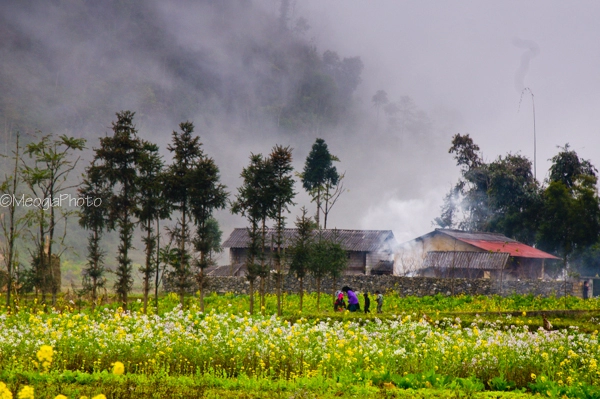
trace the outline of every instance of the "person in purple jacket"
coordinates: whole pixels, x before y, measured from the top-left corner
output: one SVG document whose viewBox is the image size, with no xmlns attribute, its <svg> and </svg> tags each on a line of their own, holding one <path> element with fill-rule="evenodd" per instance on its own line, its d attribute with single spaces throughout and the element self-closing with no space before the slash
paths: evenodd
<svg viewBox="0 0 600 399">
<path fill-rule="evenodd" d="M 347 308 L 350 312 L 354 312 L 361 309 L 360 308 L 358 298 L 354 291 L 349 287 L 345 285 L 342 289 L 343 292 L 345 292 L 348 298 L 348 308 Z"/>
</svg>

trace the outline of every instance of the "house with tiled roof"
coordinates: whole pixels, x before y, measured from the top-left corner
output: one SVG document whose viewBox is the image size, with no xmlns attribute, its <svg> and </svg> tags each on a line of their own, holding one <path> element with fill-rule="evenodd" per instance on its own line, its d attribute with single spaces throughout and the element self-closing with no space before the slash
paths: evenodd
<svg viewBox="0 0 600 399">
<path fill-rule="evenodd" d="M 497 233 L 481 232 L 471 232 L 447 229 L 436 229 L 434 231 L 398 246 L 394 258 L 394 275 L 466 278 L 495 278 L 507 280 L 514 279 L 536 279 L 545 277 L 545 269 L 549 262 L 554 262 L 560 259 L 552 255 Z"/>
<path fill-rule="evenodd" d="M 345 274 L 349 275 L 364 274 L 392 274 L 393 256 L 393 249 L 397 244 L 392 230 L 352 230 L 328 229 L 315 232 L 324 239 L 337 241 L 346 250 L 348 257 L 348 264 Z M 232 275 L 236 276 L 245 275 L 245 266 L 249 241 L 248 229 L 244 228 L 236 228 L 222 245 L 229 249 L 230 265 L 224 266 L 210 270 L 208 274 Z M 271 255 L 277 250 L 275 229 L 268 229 L 266 235 L 267 249 L 267 259 L 271 259 Z M 292 246 L 297 236 L 297 229 L 283 229 L 283 243 L 282 247 L 284 250 Z"/>
</svg>

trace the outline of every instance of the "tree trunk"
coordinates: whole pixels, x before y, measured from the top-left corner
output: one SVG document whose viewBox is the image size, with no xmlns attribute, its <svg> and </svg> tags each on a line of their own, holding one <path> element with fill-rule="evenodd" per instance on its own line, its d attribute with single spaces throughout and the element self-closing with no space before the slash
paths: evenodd
<svg viewBox="0 0 600 399">
<path fill-rule="evenodd" d="M 261 314 L 265 315 L 265 281 L 264 277 L 261 276 L 260 279 L 260 286 L 259 290 L 260 294 L 260 308 Z"/>
<path fill-rule="evenodd" d="M 321 310 L 320 309 L 320 303 L 321 285 L 321 279 L 320 277 L 316 279 L 317 291 L 317 311 Z"/>
<path fill-rule="evenodd" d="M 98 278 L 94 277 L 92 279 L 92 300 L 91 309 L 93 313 L 95 311 L 97 294 L 97 279 Z"/>
<path fill-rule="evenodd" d="M 160 220 L 157 216 L 156 223 L 157 221 L 157 250 L 156 255 L 155 288 L 155 304 L 156 312 L 158 315 L 158 291 L 159 281 L 160 259 Z"/>
<path fill-rule="evenodd" d="M 181 227 L 180 248 L 180 267 L 181 271 L 180 276 L 180 293 L 179 293 L 182 309 L 184 308 L 185 282 L 185 252 L 186 230 L 186 209 L 185 204 L 182 208 L 182 223 Z"/>
<path fill-rule="evenodd" d="M 282 315 L 282 305 L 281 301 L 282 291 L 282 278 L 281 255 L 281 239 L 282 241 L 281 232 L 281 224 L 282 208 L 280 205 L 278 208 L 278 219 L 280 224 L 278 227 L 277 250 L 276 265 L 276 285 L 277 307 L 277 315 L 280 316 Z"/>
<path fill-rule="evenodd" d="M 281 283 L 282 277 L 280 272 L 278 272 L 276 276 L 276 283 L 277 309 L 277 315 L 280 316 L 282 315 L 282 303 L 281 299 L 282 297 L 282 290 Z"/>
<path fill-rule="evenodd" d="M 93 254 L 93 264 L 92 266 L 95 271 L 97 271 L 99 266 L 98 263 L 99 259 L 98 258 L 99 245 L 98 247 L 99 237 L 98 228 L 94 228 L 93 233 L 93 240 L 95 248 L 96 253 Z M 92 278 L 92 312 L 96 311 L 95 310 L 97 298 L 97 291 L 98 279 L 96 276 L 97 272 L 94 272 L 94 276 Z"/>
<path fill-rule="evenodd" d="M 12 268 L 14 260 L 15 226 L 15 213 L 16 209 L 15 204 L 11 203 L 9 206 L 9 226 L 7 270 L 8 274 L 7 289 L 7 296 L 6 303 L 7 309 L 11 310 L 11 293 L 13 285 L 13 274 L 14 272 Z M 19 135 L 17 134 L 16 150 L 15 155 L 15 166 L 13 171 L 12 194 L 16 196 L 16 190 L 18 182 L 17 175 L 18 177 L 19 147 Z"/>
<path fill-rule="evenodd" d="M 252 280 L 249 280 L 249 311 L 251 315 L 253 314 L 254 310 L 254 279 L 250 279 Z"/>
<path fill-rule="evenodd" d="M 46 305 L 47 274 L 48 276 L 47 270 L 45 270 L 46 261 L 44 255 L 44 232 L 43 227 L 40 223 L 40 232 L 39 230 L 40 237 L 40 241 L 39 246 L 40 244 L 39 253 L 38 268 L 37 272 L 41 274 L 39 281 L 41 282 L 41 291 L 42 295 L 41 300 L 42 304 Z"/>
<path fill-rule="evenodd" d="M 54 208 L 52 205 L 50 208 L 49 239 L 48 246 L 48 260 L 50 268 L 51 282 L 52 306 L 55 307 L 56 305 L 57 294 L 60 289 L 60 281 L 57 282 L 57 277 L 53 266 L 52 257 L 52 247 L 55 225 L 55 219 Z M 51 175 L 50 180 L 50 199 L 53 200 L 54 198 L 54 178 L 55 180 L 54 172 L 54 168 L 50 168 Z M 60 269 L 60 262 L 59 267 Z"/>
<path fill-rule="evenodd" d="M 205 311 L 204 298 L 204 271 L 202 267 L 199 274 L 198 284 L 199 286 L 199 301 L 201 313 Z M 203 254 L 200 255 L 203 256 Z"/>
<path fill-rule="evenodd" d="M 261 255 L 262 253 L 261 260 L 261 265 L 260 288 L 259 290 L 260 294 L 260 311 L 264 316 L 265 310 L 265 284 L 263 275 L 265 271 L 265 261 L 266 253 L 265 255 L 266 235 L 266 218 L 262 218 L 262 230 Z"/>
<path fill-rule="evenodd" d="M 303 279 L 301 276 L 300 281 L 299 287 L 300 305 L 300 310 L 302 313 L 303 307 L 303 296 L 304 292 L 303 285 Z"/>
<path fill-rule="evenodd" d="M 320 187 L 318 187 L 317 190 L 317 209 L 316 220 L 317 228 L 320 229 L 321 229 L 320 224 L 320 216 L 319 218 L 320 212 L 321 201 L 320 192 Z"/>
<path fill-rule="evenodd" d="M 148 220 L 146 230 L 147 228 L 146 246 L 147 244 L 146 257 L 146 265 L 144 273 L 143 288 L 143 313 L 145 314 L 147 313 L 147 309 L 150 287 L 151 267 L 152 259 L 152 248 L 150 244 L 151 236 L 151 221 Z"/>
</svg>

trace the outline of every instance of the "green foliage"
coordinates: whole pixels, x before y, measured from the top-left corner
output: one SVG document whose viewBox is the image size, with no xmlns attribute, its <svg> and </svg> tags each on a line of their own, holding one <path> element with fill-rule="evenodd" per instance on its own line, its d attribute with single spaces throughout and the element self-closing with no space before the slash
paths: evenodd
<svg viewBox="0 0 600 399">
<path fill-rule="evenodd" d="M 498 232 L 522 242 L 542 248 L 563 258 L 565 267 L 572 254 L 579 254 L 583 259 L 587 250 L 600 241 L 600 201 L 596 191 L 597 171 L 590 161 L 581 159 L 566 144 L 552 160 L 549 183 L 546 187 L 540 187 L 531 172 L 531 162 L 524 156 L 509 154 L 490 163 L 483 162 L 478 147 L 468 135 L 456 134 L 453 139 L 449 153 L 454 153 L 457 164 L 461 169 L 462 177 L 445 197 L 441 215 L 435 220 L 439 226 L 445 228 L 457 227 L 465 230 Z"/>
<path fill-rule="evenodd" d="M 38 275 L 37 287 L 41 289 L 43 298 L 47 292 L 52 292 L 52 300 L 55 304 L 57 294 L 60 289 L 60 272 L 60 266 L 56 270 L 51 264 L 56 253 L 60 256 L 62 250 L 56 250 L 55 245 L 63 243 L 64 237 L 57 243 L 55 241 L 55 232 L 57 228 L 57 222 L 62 221 L 66 224 L 67 218 L 75 212 L 68 211 L 57 205 L 61 193 L 68 189 L 65 185 L 70 173 L 76 166 L 79 158 L 72 159 L 74 152 L 84 150 L 86 140 L 63 135 L 56 139 L 51 135 L 45 135 L 37 142 L 33 142 L 27 145 L 24 154 L 29 156 L 31 163 L 23 162 L 21 174 L 32 194 L 32 198 L 41 202 L 33 213 L 37 231 L 31 234 L 35 241 L 36 253 L 33 258 L 38 260 L 32 263 Z M 60 214 L 56 215 L 59 208 Z"/>
<path fill-rule="evenodd" d="M 107 182 L 103 180 L 100 174 L 100 169 L 94 168 L 92 162 L 92 166 L 87 168 L 85 177 L 78 191 L 81 197 L 86 198 L 86 202 L 79 212 L 80 217 L 79 222 L 80 226 L 90 231 L 88 236 L 87 255 L 87 262 L 86 266 L 82 271 L 83 289 L 90 293 L 92 298 L 92 303 L 95 304 L 99 288 L 103 287 L 106 283 L 104 262 L 105 254 L 101 247 L 101 241 L 102 235 L 107 225 L 109 199 L 111 194 L 110 190 L 107 186 Z"/>
<path fill-rule="evenodd" d="M 328 149 L 327 145 L 323 139 L 318 138 L 313 145 L 311 151 L 306 159 L 303 171 L 300 176 L 304 187 L 317 205 L 316 220 L 317 225 L 320 226 L 320 215 L 322 207 L 323 196 L 325 193 L 329 194 L 327 199 L 328 203 L 333 199 L 331 193 L 334 188 L 338 186 L 340 178 L 336 168 L 333 164 L 334 161 L 340 161 L 337 157 L 331 154 Z M 326 223 L 329 207 L 325 207 L 328 211 L 324 213 L 324 224 L 323 228 L 326 228 Z"/>
<path fill-rule="evenodd" d="M 243 169 L 241 175 L 243 182 L 239 188 L 235 200 L 231 205 L 231 213 L 238 214 L 246 217 L 250 225 L 248 229 L 249 240 L 246 267 L 247 271 L 246 276 L 250 283 L 250 312 L 253 313 L 253 297 L 254 281 L 259 277 L 264 278 L 268 273 L 268 266 L 265 259 L 266 221 L 272 213 L 273 207 L 272 174 L 272 164 L 260 154 L 251 154 L 249 166 Z M 261 291 L 261 302 L 264 302 L 264 291 Z"/>
<path fill-rule="evenodd" d="M 212 216 L 214 211 L 220 209 L 224 209 L 227 203 L 228 194 L 225 186 L 220 183 L 220 177 L 219 170 L 213 159 L 204 157 L 198 164 L 194 172 L 193 181 L 191 188 L 191 201 L 193 219 L 197 229 L 194 241 L 194 248 L 200 254 L 200 258 L 195 264 L 202 270 L 207 267 L 211 252 L 220 247 L 220 240 L 216 241 L 220 236 L 220 232 L 217 221 Z"/>
<path fill-rule="evenodd" d="M 281 294 L 282 290 L 283 272 L 283 264 L 285 260 L 283 232 L 286 224 L 286 218 L 285 214 L 289 212 L 289 206 L 294 204 L 293 200 L 296 194 L 294 190 L 294 180 L 292 174 L 293 169 L 292 162 L 292 148 L 278 145 L 273 148 L 269 159 L 272 166 L 272 191 L 274 204 L 271 210 L 271 217 L 275 222 L 276 235 L 275 236 L 275 273 L 278 304 L 278 315 L 282 314 Z"/>
<path fill-rule="evenodd" d="M 144 311 L 146 311 L 152 278 L 158 273 L 158 260 L 155 255 L 155 250 L 158 244 L 158 235 L 161 232 L 155 232 L 154 224 L 161 220 L 169 217 L 171 210 L 169 204 L 165 199 L 163 194 L 164 180 L 163 162 L 158 153 L 158 147 L 154 144 L 145 142 L 140 155 L 139 166 L 139 176 L 138 207 L 136 211 L 142 231 L 147 234 L 142 238 L 145 249 L 145 262 L 139 269 L 142 274 L 143 283 L 144 305 Z"/>
<path fill-rule="evenodd" d="M 507 381 L 503 375 L 498 376 L 494 377 L 488 381 L 488 384 L 491 389 L 495 391 L 510 391 L 515 389 L 516 388 L 516 384 L 515 383 L 511 381 Z"/>
<path fill-rule="evenodd" d="M 296 240 L 291 245 L 288 252 L 289 260 L 289 269 L 300 281 L 299 289 L 300 301 L 299 308 L 302 312 L 304 291 L 303 288 L 303 281 L 310 269 L 311 259 L 311 252 L 313 244 L 313 232 L 316 228 L 315 224 L 310 217 L 307 217 L 307 211 L 305 207 L 301 208 L 302 215 L 297 217 L 295 225 L 297 230 Z"/>
<path fill-rule="evenodd" d="M 575 186 L 570 189 L 561 181 L 552 181 L 544 193 L 543 220 L 539 227 L 538 240 L 541 248 L 560 255 L 565 259 L 565 265 L 572 252 L 597 243 L 600 233 L 600 201 L 593 187 L 582 185 Z"/>
<path fill-rule="evenodd" d="M 192 264 L 200 270 L 196 275 L 202 287 L 203 281 L 203 271 L 208 265 L 210 253 L 214 246 L 215 232 L 210 223 L 214 210 L 225 208 L 228 194 L 225 186 L 221 184 L 219 170 L 213 159 L 206 156 L 202 150 L 199 137 L 193 135 L 195 125 L 188 121 L 180 124 L 181 133 L 173 132 L 172 137 L 173 143 L 167 147 L 173 154 L 173 162 L 169 167 L 165 177 L 165 192 L 168 200 L 179 214 L 176 228 L 171 233 L 176 240 L 180 257 L 176 272 L 181 304 L 184 304 L 185 289 L 190 283 L 183 280 L 184 276 L 192 275 L 189 262 L 192 259 L 186 245 L 192 242 L 201 256 Z M 197 229 L 195 240 L 190 232 L 189 224 L 193 222 Z"/>
<path fill-rule="evenodd" d="M 132 263 L 129 252 L 132 247 L 133 232 L 137 221 L 133 218 L 139 207 L 138 201 L 139 183 L 138 169 L 145 151 L 156 151 L 156 148 L 151 148 L 137 136 L 137 130 L 133 123 L 134 112 L 124 111 L 116 113 L 117 120 L 112 123 L 113 135 L 100 138 L 100 147 L 95 150 L 95 157 L 88 171 L 93 175 L 97 174 L 101 185 L 112 192 L 106 205 L 108 211 L 107 228 L 119 230 L 119 239 L 116 274 L 115 290 L 119 295 L 125 308 L 127 304 L 127 297 L 133 284 Z"/>
<path fill-rule="evenodd" d="M 301 216 L 297 217 L 295 226 L 298 232 L 296 236 L 296 240 L 291 245 L 288 253 L 289 257 L 289 266 L 290 270 L 297 278 L 302 279 L 306 276 L 309 270 L 310 262 L 311 250 L 313 243 L 313 233 L 316 228 L 315 224 L 311 218 L 307 216 L 307 211 L 304 206 L 301 210 Z"/>
<path fill-rule="evenodd" d="M 15 275 L 19 265 L 19 260 L 17 248 L 17 240 L 21 238 L 24 231 L 27 226 L 30 215 L 27 213 L 18 212 L 17 206 L 12 200 L 8 205 L 2 207 L 2 212 L 0 216 L 0 229 L 4 237 L 0 244 L 0 251 L 3 255 L 3 263 L 6 269 L 5 273 L 0 273 L 2 278 L 2 286 L 6 285 L 6 306 L 12 306 L 12 301 L 11 296 L 14 290 L 14 281 L 20 277 Z M 15 197 L 19 195 L 23 181 L 22 177 L 19 171 L 19 164 L 21 161 L 21 154 L 20 133 L 16 133 L 16 137 L 15 148 L 12 155 L 9 159 L 10 165 L 6 166 L 11 169 L 12 175 L 5 175 L 4 180 L 0 182 L 0 195 L 4 196 Z"/>
<path fill-rule="evenodd" d="M 589 160 L 580 159 L 575 151 L 571 150 L 568 143 L 563 147 L 559 147 L 560 152 L 551 159 L 552 163 L 550 170 L 550 182 L 560 182 L 568 188 L 570 189 L 577 185 L 583 176 L 586 176 L 593 179 L 593 184 L 596 184 L 597 169 L 593 166 Z"/>
</svg>

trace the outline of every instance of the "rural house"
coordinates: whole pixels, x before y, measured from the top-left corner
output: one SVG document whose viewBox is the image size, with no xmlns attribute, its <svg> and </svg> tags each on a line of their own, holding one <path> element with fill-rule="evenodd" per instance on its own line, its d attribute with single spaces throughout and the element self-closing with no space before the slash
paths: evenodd
<svg viewBox="0 0 600 399">
<path fill-rule="evenodd" d="M 349 275 L 364 274 L 392 274 L 393 268 L 393 249 L 397 244 L 392 230 L 346 230 L 329 229 L 320 231 L 325 239 L 337 241 L 348 253 L 348 264 L 345 274 Z M 245 264 L 247 257 L 247 251 L 249 239 L 247 228 L 236 228 L 222 245 L 230 250 L 230 265 L 217 268 L 208 272 L 212 275 L 230 275 L 234 276 L 245 275 Z M 276 229 L 267 229 L 267 259 L 276 249 Z M 297 234 L 297 229 L 283 229 L 283 249 L 292 246 Z"/>
<path fill-rule="evenodd" d="M 546 262 L 560 260 L 557 257 L 497 233 L 470 232 L 446 229 L 438 229 L 413 240 L 399 245 L 394 255 L 394 274 L 405 276 L 422 276 L 460 278 L 490 278 L 507 280 L 544 278 Z"/>
</svg>

